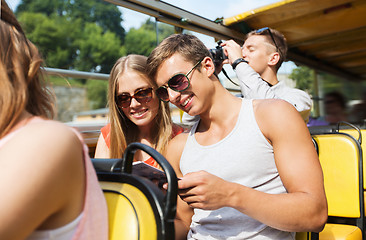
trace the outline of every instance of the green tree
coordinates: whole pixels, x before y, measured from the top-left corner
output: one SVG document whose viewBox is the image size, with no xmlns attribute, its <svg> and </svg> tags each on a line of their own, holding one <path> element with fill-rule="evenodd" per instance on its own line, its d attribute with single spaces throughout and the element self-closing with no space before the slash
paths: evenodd
<svg viewBox="0 0 366 240">
<path fill-rule="evenodd" d="M 95 80 L 89 80 L 87 83 L 87 96 L 89 100 L 90 104 L 91 109 L 105 108 L 107 103 L 107 95 L 108 83 L 107 81 Z"/>
<path fill-rule="evenodd" d="M 133 28 L 131 28 L 129 32 L 127 34 L 125 40 L 125 44 L 124 46 L 126 50 L 126 54 L 131 54 L 131 53 L 144 55 L 148 56 L 152 50 L 156 45 L 156 41 L 155 39 L 156 35 L 155 33 L 151 31 L 147 31 L 142 28 L 137 29 Z"/>
<path fill-rule="evenodd" d="M 288 77 L 296 81 L 296 88 L 298 88 L 304 90 L 308 92 L 312 95 L 314 95 L 314 81 L 313 70 L 305 66 L 299 66 L 297 69 L 296 67 Z"/>
<path fill-rule="evenodd" d="M 86 22 L 91 23 L 95 23 L 103 29 L 103 33 L 109 31 L 115 33 L 120 39 L 123 44 L 125 35 L 125 31 L 121 24 L 123 21 L 122 14 L 116 5 L 109 3 L 105 1 L 97 0 L 78 0 L 74 1 L 68 1 L 66 12 L 68 17 L 72 19 L 82 19 Z"/>
<path fill-rule="evenodd" d="M 39 0 L 22 0 L 18 6 L 16 10 L 16 14 L 18 15 L 19 13 L 26 12 L 41 13 L 45 14 L 49 16 L 54 13 L 55 13 L 60 16 L 64 15 L 67 2 L 68 1 L 62 0 L 49 0 L 45 1 Z"/>
<path fill-rule="evenodd" d="M 120 37 L 119 39 L 116 34 L 109 31 L 103 31 L 102 27 L 94 23 L 83 23 L 80 18 L 71 22 L 67 17 L 54 14 L 48 16 L 44 14 L 40 13 L 23 12 L 19 14 L 19 18 L 29 39 L 37 45 L 44 57 L 48 67 L 67 69 L 74 69 L 86 71 L 109 73 L 115 62 L 122 54 Z"/>
<path fill-rule="evenodd" d="M 48 16 L 55 14 L 59 16 L 65 16 L 69 21 L 73 22 L 80 19 L 84 27 L 84 23 L 95 23 L 103 29 L 103 32 L 109 31 L 114 33 L 124 42 L 125 31 L 121 24 L 123 20 L 122 15 L 117 6 L 113 4 L 104 1 L 96 0 L 46 0 L 23 0 L 18 6 L 16 10 L 17 15 L 23 12 L 43 13 Z"/>
<path fill-rule="evenodd" d="M 148 56 L 156 46 L 157 40 L 156 42 L 156 37 L 155 22 L 151 22 L 149 18 L 139 29 L 131 28 L 130 30 L 126 35 L 124 47 L 127 55 L 132 53 Z M 163 39 L 170 35 L 174 33 L 174 27 L 159 22 L 158 27 L 159 43 Z"/>
<path fill-rule="evenodd" d="M 46 66 L 55 67 L 66 69 L 72 67 L 74 58 L 76 57 L 77 46 L 75 45 L 74 40 L 81 34 L 80 29 L 81 23 L 78 21 L 71 22 L 62 17 L 55 15 L 47 16 L 43 14 L 39 13 L 24 12 L 18 17 L 23 26 L 28 38 L 37 45 L 46 61 Z"/>
<path fill-rule="evenodd" d="M 75 42 L 79 49 L 79 53 L 75 62 L 75 67 L 80 70 L 89 71 L 109 73 L 116 60 L 121 56 L 121 44 L 119 40 L 115 34 L 108 31 L 104 33 L 102 32 L 102 28 L 92 23 L 87 23 L 84 29 L 83 35 L 78 38 Z"/>
<path fill-rule="evenodd" d="M 158 28 L 159 42 L 161 41 L 168 36 L 175 33 L 174 28 L 174 27 L 170 25 L 164 23 L 158 22 Z M 148 18 L 145 23 L 141 25 L 141 29 L 142 28 L 147 31 L 155 32 L 156 34 L 156 22 L 151 20 L 151 18 Z M 156 37 L 155 38 L 156 40 Z"/>
</svg>

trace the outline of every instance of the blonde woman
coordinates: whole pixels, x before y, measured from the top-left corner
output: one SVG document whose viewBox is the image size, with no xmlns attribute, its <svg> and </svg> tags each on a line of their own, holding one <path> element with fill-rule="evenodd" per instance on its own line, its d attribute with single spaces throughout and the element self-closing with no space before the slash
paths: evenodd
<svg viewBox="0 0 366 240">
<path fill-rule="evenodd" d="M 30 239 L 34 240 L 43 239 L 53 239 L 57 240 L 72 239 L 108 239 L 108 223 L 106 203 L 98 183 L 95 172 L 88 156 L 86 145 L 82 143 L 80 135 L 62 123 L 50 120 L 53 115 L 53 98 L 44 85 L 40 68 L 42 61 L 36 47 L 27 39 L 15 17 L 4 0 L 1 0 L 0 31 L 0 193 L 0 239 Z"/>
<path fill-rule="evenodd" d="M 165 153 L 165 148 L 169 140 L 179 133 L 183 132 L 183 128 L 172 123 L 168 103 L 159 100 L 154 91 L 156 85 L 145 73 L 147 57 L 140 55 L 136 55 L 132 54 L 121 58 L 116 62 L 110 74 L 108 95 L 109 115 L 110 123 L 101 129 L 101 134 L 98 141 L 95 156 L 97 158 L 121 158 L 128 144 L 132 142 L 140 142 L 154 148 L 161 153 Z M 157 163 L 148 155 L 144 152 L 140 151 L 135 154 L 135 161 L 142 161 L 157 168 Z"/>
</svg>

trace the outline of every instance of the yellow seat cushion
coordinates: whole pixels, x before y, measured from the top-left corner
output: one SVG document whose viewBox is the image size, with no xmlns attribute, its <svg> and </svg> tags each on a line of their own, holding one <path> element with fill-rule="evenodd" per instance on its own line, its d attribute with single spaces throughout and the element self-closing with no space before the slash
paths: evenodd
<svg viewBox="0 0 366 240">
<path fill-rule="evenodd" d="M 149 201 L 143 193 L 137 188 L 129 184 L 114 182 L 99 182 L 102 188 L 107 202 L 109 218 L 109 240 L 119 240 L 126 239 L 133 240 L 142 239 L 140 240 L 149 239 L 157 239 L 157 227 L 154 213 Z"/>
<path fill-rule="evenodd" d="M 326 225 L 322 232 L 319 233 L 319 239 L 322 240 L 362 240 L 362 233 L 360 229 L 356 226 L 345 225 L 339 224 L 326 224 Z"/>
</svg>

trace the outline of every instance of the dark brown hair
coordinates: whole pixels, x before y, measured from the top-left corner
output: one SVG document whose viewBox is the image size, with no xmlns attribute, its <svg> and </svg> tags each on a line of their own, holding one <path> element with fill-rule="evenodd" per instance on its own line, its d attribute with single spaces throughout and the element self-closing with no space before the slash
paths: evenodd
<svg viewBox="0 0 366 240">
<path fill-rule="evenodd" d="M 188 34 L 173 34 L 162 41 L 152 52 L 148 58 L 147 63 L 147 73 L 151 79 L 155 79 L 157 71 L 160 65 L 167 59 L 176 53 L 178 53 L 183 56 L 185 60 L 192 63 L 193 65 L 207 56 L 211 56 L 206 46 L 196 36 Z M 200 67 L 196 69 L 200 72 Z"/>
</svg>

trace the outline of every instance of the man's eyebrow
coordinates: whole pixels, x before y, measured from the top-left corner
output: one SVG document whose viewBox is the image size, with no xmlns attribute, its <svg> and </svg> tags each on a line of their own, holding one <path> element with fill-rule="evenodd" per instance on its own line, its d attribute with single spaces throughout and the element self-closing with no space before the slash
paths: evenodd
<svg viewBox="0 0 366 240">
<path fill-rule="evenodd" d="M 257 46 L 251 43 L 249 44 L 247 44 L 244 48 L 256 47 Z"/>
</svg>

